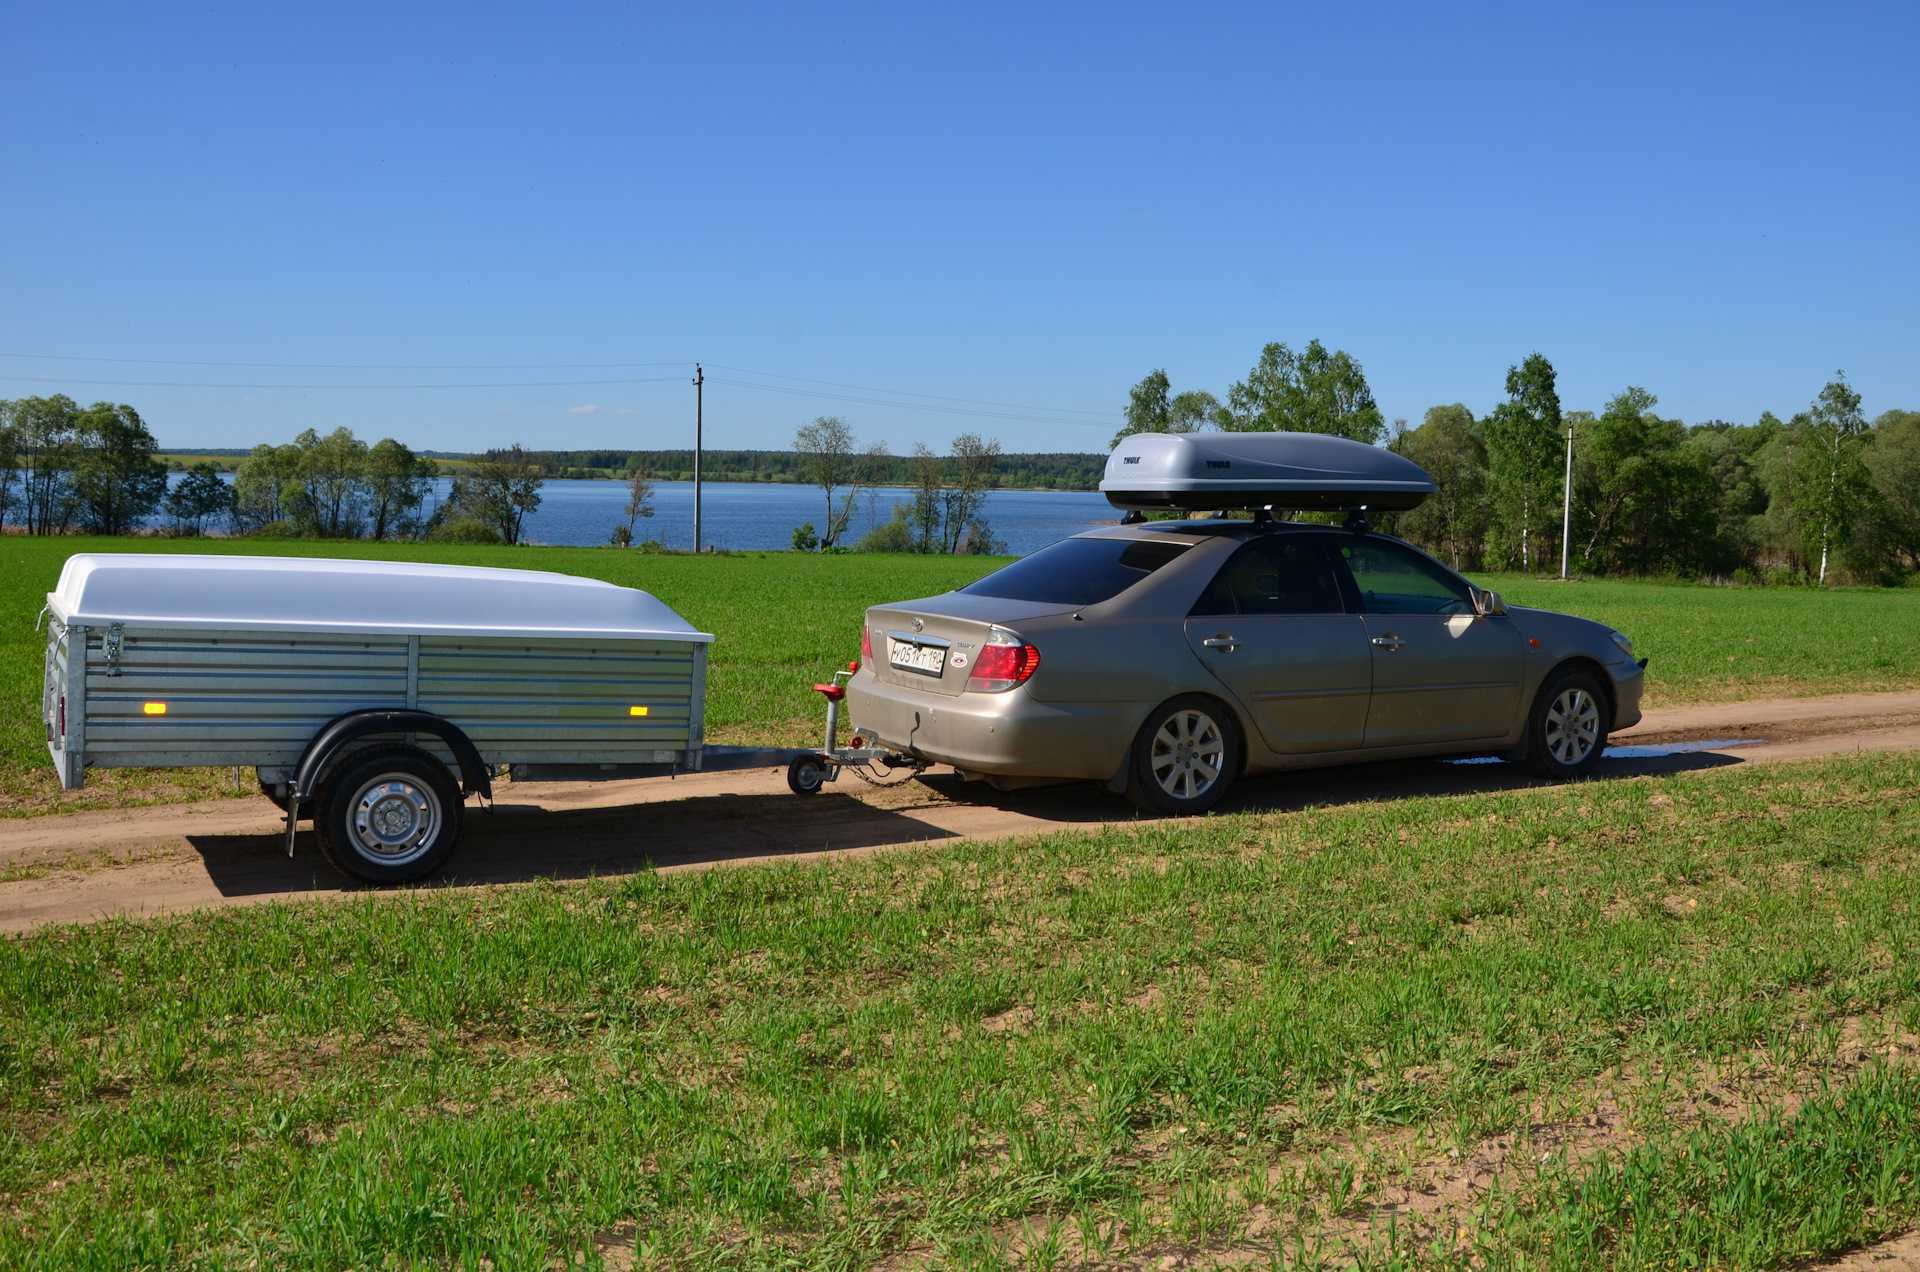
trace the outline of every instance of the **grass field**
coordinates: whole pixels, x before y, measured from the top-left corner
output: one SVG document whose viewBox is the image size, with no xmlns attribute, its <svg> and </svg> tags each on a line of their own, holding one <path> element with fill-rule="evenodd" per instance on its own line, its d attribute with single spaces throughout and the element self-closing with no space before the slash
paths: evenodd
<svg viewBox="0 0 1920 1272">
<path fill-rule="evenodd" d="M 1847 1247 L 1920 1221 L 1920 1079 L 1906 1064 L 1920 1042 L 1920 804 L 1888 796 L 1920 783 L 1920 757 L 1871 757 L 1535 791 L 1421 799 L 903 852 L 863 860 L 266 907 L 41 932 L 0 946 L 0 1266 L 537 1266 L 614 1252 L 648 1266 L 856 1266 L 895 1253 L 945 1265 L 1048 1267 L 1107 1258 L 1313 1262 L 1357 1251 L 1373 1265 L 1768 1267 Z"/>
<path fill-rule="evenodd" d="M 218 793 L 232 788 L 230 772 L 113 773 L 97 775 L 77 798 L 60 799 L 45 757 L 38 708 L 44 639 L 31 624 L 67 555 L 86 550 L 229 551 L 292 555 L 357 556 L 546 569 L 582 574 L 649 589 L 715 636 L 707 721 L 711 741 L 799 744 L 815 738 L 823 715 L 809 685 L 856 654 L 859 617 L 868 604 L 934 593 L 969 581 L 998 562 L 980 558 L 763 553 L 694 558 L 599 549 L 471 547 L 406 544 L 49 539 L 9 536 L 0 541 L 0 815 Z M 1920 685 L 1920 590 L 1733 589 L 1643 582 L 1596 581 L 1568 584 L 1505 576 L 1483 577 L 1512 601 L 1592 616 L 1627 631 L 1651 661 L 1648 702 L 1653 704 Z"/>
</svg>

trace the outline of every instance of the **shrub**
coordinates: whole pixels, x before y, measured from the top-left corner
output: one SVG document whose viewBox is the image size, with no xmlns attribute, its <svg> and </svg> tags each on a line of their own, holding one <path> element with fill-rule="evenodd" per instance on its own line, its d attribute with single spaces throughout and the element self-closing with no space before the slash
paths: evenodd
<svg viewBox="0 0 1920 1272">
<path fill-rule="evenodd" d="M 448 519 L 434 526 L 426 537 L 429 542 L 448 544 L 498 544 L 504 542 L 497 529 L 477 517 L 462 516 Z"/>
</svg>

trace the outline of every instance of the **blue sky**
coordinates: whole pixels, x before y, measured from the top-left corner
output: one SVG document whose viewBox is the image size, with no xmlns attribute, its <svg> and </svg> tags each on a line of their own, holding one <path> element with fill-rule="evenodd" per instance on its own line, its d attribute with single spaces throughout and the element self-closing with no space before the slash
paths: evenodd
<svg viewBox="0 0 1920 1272">
<path fill-rule="evenodd" d="M 1344 347 L 1361 360 L 1389 419 L 1459 399 L 1482 411 L 1499 398 L 1506 365 L 1539 348 L 1558 366 L 1566 405 L 1592 407 L 1634 382 L 1686 420 L 1799 410 L 1843 366 L 1873 412 L 1920 403 L 1920 101 L 1912 90 L 1920 5 L 1867 6 L 770 6 L 15 6 L 0 150 L 0 396 L 56 391 L 133 403 L 166 445 L 245 445 L 335 423 L 441 450 L 500 444 L 665 447 L 691 443 L 690 366 L 705 360 L 710 446 L 781 446 L 812 415 L 832 412 L 897 450 L 978 429 L 1012 450 L 1103 449 L 1132 382 L 1163 365 L 1178 388 L 1227 389 L 1270 339 Z M 490 384 L 592 379 L 646 382 L 502 388 L 179 388 L 94 380 L 271 385 Z"/>
</svg>

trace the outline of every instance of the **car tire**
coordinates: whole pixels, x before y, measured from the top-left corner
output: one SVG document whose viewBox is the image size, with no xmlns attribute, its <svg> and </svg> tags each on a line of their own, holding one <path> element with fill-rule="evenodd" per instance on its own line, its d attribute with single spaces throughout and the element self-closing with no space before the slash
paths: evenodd
<svg viewBox="0 0 1920 1272">
<path fill-rule="evenodd" d="M 1558 780 L 1569 780 L 1588 775 L 1600 760 L 1611 724 L 1608 698 L 1597 678 L 1588 671 L 1567 668 L 1551 676 L 1536 698 L 1527 726 L 1527 763 L 1535 774 Z"/>
<path fill-rule="evenodd" d="M 1241 770 L 1243 745 L 1234 713 L 1217 700 L 1197 694 L 1173 699 L 1151 713 L 1137 735 L 1132 751 L 1129 796 L 1141 810 L 1161 814 L 1188 815 L 1206 812 L 1222 799 Z"/>
<path fill-rule="evenodd" d="M 315 831 L 324 857 L 343 873 L 377 885 L 416 881 L 436 871 L 452 852 L 462 828 L 462 794 L 443 763 L 413 747 L 387 747 L 352 757 L 328 780 L 316 799 Z"/>
</svg>

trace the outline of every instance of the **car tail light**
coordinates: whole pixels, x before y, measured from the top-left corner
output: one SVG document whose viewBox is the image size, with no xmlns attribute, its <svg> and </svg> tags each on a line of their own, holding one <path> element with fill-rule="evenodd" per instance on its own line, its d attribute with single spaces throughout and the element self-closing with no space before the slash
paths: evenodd
<svg viewBox="0 0 1920 1272">
<path fill-rule="evenodd" d="M 861 635 L 861 655 L 863 660 L 870 660 L 874 657 L 870 629 L 863 624 Z"/>
<path fill-rule="evenodd" d="M 1039 651 L 1031 644 L 995 639 L 982 646 L 974 658 L 966 686 L 970 691 L 1000 692 L 1014 688 L 1030 679 L 1040 662 Z"/>
</svg>

